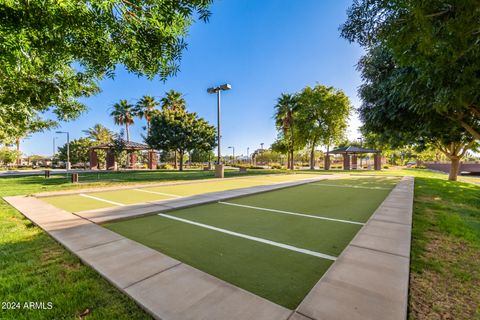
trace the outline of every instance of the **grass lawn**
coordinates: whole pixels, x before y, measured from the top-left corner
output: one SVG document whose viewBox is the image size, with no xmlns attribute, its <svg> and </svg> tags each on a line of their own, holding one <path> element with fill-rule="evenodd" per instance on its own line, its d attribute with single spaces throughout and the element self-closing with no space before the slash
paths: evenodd
<svg viewBox="0 0 480 320">
<path fill-rule="evenodd" d="M 391 175 L 412 175 L 417 177 L 415 181 L 415 194 L 409 312 L 410 319 L 480 319 L 480 186 L 458 182 L 446 182 L 446 175 L 418 169 L 400 170 L 396 169 L 374 174 Z M 82 265 L 80 261 L 8 205 L 1 199 L 0 204 L 0 295 L 3 301 L 21 302 L 30 301 L 53 301 L 54 309 L 44 311 L 28 310 L 2 311 L 1 319 L 80 318 L 80 314 L 86 310 L 90 311 L 87 319 L 145 319 L 149 316 L 87 266 Z M 27 194 L 72 188 L 138 183 L 154 183 L 159 181 L 197 179 L 212 177 L 212 173 L 199 171 L 182 173 L 154 171 L 149 176 L 149 172 L 109 173 L 109 177 L 101 175 L 99 183 L 69 185 L 64 177 L 54 176 L 48 180 L 34 176 L 0 178 L 0 196 Z M 461 180 L 479 182 L 478 178 L 460 177 Z M 259 171 L 256 173 L 272 173 L 267 171 Z M 226 177 L 235 174 L 227 172 Z"/>
</svg>

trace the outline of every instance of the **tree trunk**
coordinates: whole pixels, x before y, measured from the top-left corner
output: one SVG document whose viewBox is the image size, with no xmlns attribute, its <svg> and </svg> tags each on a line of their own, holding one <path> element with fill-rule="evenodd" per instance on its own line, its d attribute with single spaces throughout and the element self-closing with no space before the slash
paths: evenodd
<svg viewBox="0 0 480 320">
<path fill-rule="evenodd" d="M 175 149 L 174 154 L 174 169 L 177 169 L 177 152 Z"/>
<path fill-rule="evenodd" d="M 460 157 L 458 157 L 454 156 L 450 158 L 451 162 L 450 170 L 448 180 L 455 181 L 457 181 L 457 178 L 460 166 Z"/>
<path fill-rule="evenodd" d="M 310 154 L 310 169 L 313 170 L 315 169 L 315 146 L 312 146 L 312 148 Z"/>
<path fill-rule="evenodd" d="M 290 170 L 294 170 L 294 152 L 293 150 L 289 151 L 291 152 L 291 165 Z"/>
<path fill-rule="evenodd" d="M 184 153 L 183 151 L 179 151 L 180 163 L 180 165 L 179 170 L 182 171 L 183 171 L 183 163 Z"/>
<path fill-rule="evenodd" d="M 128 123 L 125 123 L 126 129 L 126 138 L 127 142 L 131 141 L 129 139 L 129 128 Z"/>
<path fill-rule="evenodd" d="M 16 165 L 20 165 L 21 164 L 20 147 L 20 138 L 16 138 L 16 150 L 17 152 Z"/>
</svg>

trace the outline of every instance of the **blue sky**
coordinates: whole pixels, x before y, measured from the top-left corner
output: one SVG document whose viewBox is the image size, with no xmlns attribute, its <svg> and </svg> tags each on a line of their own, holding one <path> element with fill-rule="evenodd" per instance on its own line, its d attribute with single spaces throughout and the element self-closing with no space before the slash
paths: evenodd
<svg viewBox="0 0 480 320">
<path fill-rule="evenodd" d="M 268 147 L 277 137 L 272 115 L 276 99 L 282 92 L 294 93 L 308 85 L 312 86 L 318 83 L 332 86 L 344 90 L 354 106 L 360 105 L 356 92 L 361 80 L 355 66 L 363 51 L 358 46 L 340 38 L 338 27 L 346 20 L 346 10 L 352 1 L 343 0 L 329 1 L 307 0 L 216 0 L 211 8 L 212 14 L 209 23 L 197 22 L 189 29 L 188 49 L 184 52 L 179 74 L 165 82 L 155 79 L 151 81 L 138 77 L 118 68 L 115 79 L 102 81 L 100 85 L 102 93 L 84 100 L 90 110 L 75 121 L 61 124 L 61 128 L 32 135 L 23 141 L 21 148 L 26 155 L 35 154 L 50 155 L 52 151 L 52 140 L 56 130 L 70 131 L 71 140 L 83 136 L 82 130 L 100 123 L 116 131 L 120 130 L 109 116 L 111 106 L 121 98 L 134 102 L 146 94 L 160 98 L 167 90 L 174 89 L 184 93 L 187 104 L 187 108 L 216 125 L 216 100 L 214 95 L 207 94 L 206 89 L 211 86 L 229 82 L 233 89 L 222 94 L 222 154 L 228 154 L 232 151 L 226 146 L 235 146 L 236 154 L 246 154 L 247 146 L 252 150 L 259 148 L 262 142 Z M 131 140 L 141 142 L 145 122 L 137 119 L 131 130 Z M 352 114 L 348 136 L 352 139 L 359 137 L 357 130 L 360 121 Z M 57 138 L 57 145 L 65 143 L 66 138 L 62 135 Z"/>
</svg>

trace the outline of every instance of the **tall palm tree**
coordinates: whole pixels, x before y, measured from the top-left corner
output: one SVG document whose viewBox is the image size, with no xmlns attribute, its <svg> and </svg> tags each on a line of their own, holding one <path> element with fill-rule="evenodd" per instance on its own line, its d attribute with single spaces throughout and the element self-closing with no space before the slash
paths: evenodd
<svg viewBox="0 0 480 320">
<path fill-rule="evenodd" d="M 83 131 L 87 136 L 87 138 L 96 142 L 103 143 L 105 143 L 110 142 L 113 136 L 113 132 L 101 124 L 95 124 L 94 126 L 88 129 Z"/>
<path fill-rule="evenodd" d="M 122 99 L 118 103 L 114 103 L 112 112 L 110 114 L 114 119 L 115 124 L 120 125 L 125 125 L 127 142 L 129 142 L 129 125 L 133 124 L 135 115 L 134 106 L 126 100 Z"/>
<path fill-rule="evenodd" d="M 183 94 L 179 92 L 174 90 L 169 90 L 161 100 L 162 109 L 167 109 L 175 111 L 180 110 L 185 110 L 186 106 L 186 102 L 184 98 L 183 99 Z"/>
<path fill-rule="evenodd" d="M 146 120 L 147 124 L 147 135 L 149 134 L 150 130 L 150 121 L 155 112 L 156 108 L 159 104 L 160 103 L 155 100 L 155 98 L 151 96 L 145 95 L 138 101 L 134 109 L 135 113 L 139 118 L 143 118 Z"/>
<path fill-rule="evenodd" d="M 275 106 L 275 118 L 276 126 L 282 130 L 283 130 L 284 136 L 290 138 L 289 156 L 288 167 L 293 170 L 294 168 L 293 162 L 294 158 L 294 123 L 295 113 L 298 108 L 298 100 L 296 96 L 291 94 L 281 94 L 277 101 L 277 103 Z"/>
</svg>

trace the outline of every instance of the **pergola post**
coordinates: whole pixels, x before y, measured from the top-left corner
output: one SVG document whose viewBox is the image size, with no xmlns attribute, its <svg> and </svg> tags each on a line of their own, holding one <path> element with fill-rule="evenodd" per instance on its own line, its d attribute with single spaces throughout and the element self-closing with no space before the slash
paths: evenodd
<svg viewBox="0 0 480 320">
<path fill-rule="evenodd" d="M 324 170 L 330 170 L 331 161 L 330 156 L 331 155 L 327 154 L 325 155 L 324 164 Z"/>
<path fill-rule="evenodd" d="M 137 161 L 137 156 L 136 152 L 132 152 L 129 154 L 130 160 L 130 166 L 134 169 L 135 169 Z"/>
<path fill-rule="evenodd" d="M 357 155 L 355 154 L 353 154 L 351 158 L 351 168 L 352 170 L 356 170 L 357 169 L 358 159 Z"/>
<path fill-rule="evenodd" d="M 381 153 L 375 153 L 374 158 L 374 170 L 381 170 Z"/>
<path fill-rule="evenodd" d="M 157 153 L 155 151 L 151 150 L 148 153 L 148 169 L 152 170 L 156 169 L 157 165 Z"/>
<path fill-rule="evenodd" d="M 95 170 L 99 169 L 98 158 L 97 152 L 93 149 L 89 149 L 89 166 L 90 170 Z"/>
<path fill-rule="evenodd" d="M 109 149 L 107 150 L 106 159 L 106 166 L 107 170 L 116 170 L 116 167 L 115 154 L 113 149 Z"/>
<path fill-rule="evenodd" d="M 346 170 L 350 170 L 350 155 L 346 153 L 344 154 L 343 155 L 343 169 Z"/>
</svg>

